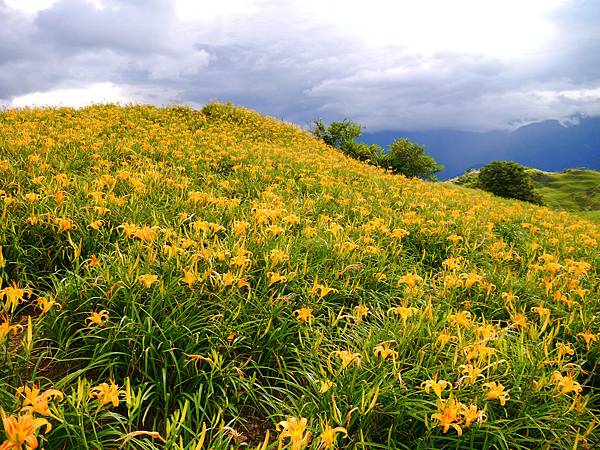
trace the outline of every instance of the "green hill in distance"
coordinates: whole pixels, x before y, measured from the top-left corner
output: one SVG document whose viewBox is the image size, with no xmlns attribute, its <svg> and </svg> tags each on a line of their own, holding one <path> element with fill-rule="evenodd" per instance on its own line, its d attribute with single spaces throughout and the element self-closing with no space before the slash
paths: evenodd
<svg viewBox="0 0 600 450">
<path fill-rule="evenodd" d="M 557 173 L 532 170 L 532 174 L 536 190 L 542 195 L 545 204 L 554 209 L 562 209 L 581 213 L 589 219 L 600 220 L 600 172 L 594 170 L 582 169 L 569 169 Z"/>
<path fill-rule="evenodd" d="M 535 189 L 543 198 L 544 204 L 553 209 L 574 212 L 589 220 L 600 221 L 600 172 L 595 170 L 580 168 L 567 169 L 560 172 L 550 172 L 532 168 L 528 168 L 532 176 Z M 450 182 L 459 184 L 469 187 L 475 187 L 479 170 L 471 170 L 460 176 L 449 180 Z"/>
</svg>

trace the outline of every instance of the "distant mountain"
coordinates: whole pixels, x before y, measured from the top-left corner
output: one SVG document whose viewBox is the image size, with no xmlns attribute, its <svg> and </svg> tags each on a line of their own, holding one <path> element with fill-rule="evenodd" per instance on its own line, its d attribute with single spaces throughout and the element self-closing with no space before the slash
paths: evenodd
<svg viewBox="0 0 600 450">
<path fill-rule="evenodd" d="M 426 152 L 434 157 L 437 162 L 445 166 L 445 170 L 439 174 L 441 179 L 459 175 L 469 168 L 479 167 L 495 160 L 513 160 L 525 165 L 549 171 L 558 171 L 572 167 L 584 167 L 600 170 L 600 117 L 593 118 L 581 118 L 575 123 L 566 126 L 555 120 L 550 120 L 526 125 L 512 131 L 496 131 L 479 133 L 450 130 L 410 131 L 387 131 L 363 134 L 359 140 L 371 144 L 375 143 L 386 147 L 398 137 L 406 137 L 426 147 Z"/>
</svg>

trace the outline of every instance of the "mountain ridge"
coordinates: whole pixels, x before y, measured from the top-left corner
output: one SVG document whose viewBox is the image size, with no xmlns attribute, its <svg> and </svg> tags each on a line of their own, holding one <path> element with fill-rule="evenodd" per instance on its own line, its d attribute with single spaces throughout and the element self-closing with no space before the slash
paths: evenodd
<svg viewBox="0 0 600 450">
<path fill-rule="evenodd" d="M 499 130 L 484 132 L 474 132 L 455 130 L 429 130 L 421 131 L 399 130 L 389 130 L 362 134 L 360 141 L 370 144 L 378 144 L 385 147 L 399 137 L 406 137 L 426 147 L 426 152 L 435 158 L 437 162 L 445 166 L 444 171 L 440 172 L 440 178 L 449 178 L 459 175 L 469 169 L 480 167 L 494 160 L 513 160 L 521 164 L 549 171 L 559 171 L 574 167 L 584 167 L 596 170 L 600 170 L 600 117 L 578 118 L 578 122 L 566 126 L 557 120 L 549 120 L 527 124 L 513 130 Z"/>
</svg>

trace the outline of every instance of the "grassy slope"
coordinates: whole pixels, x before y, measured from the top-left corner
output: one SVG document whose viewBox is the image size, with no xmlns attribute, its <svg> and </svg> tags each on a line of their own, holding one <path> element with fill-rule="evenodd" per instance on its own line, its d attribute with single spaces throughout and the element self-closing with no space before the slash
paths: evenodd
<svg viewBox="0 0 600 450">
<path fill-rule="evenodd" d="M 600 220 L 600 172 L 592 170 L 574 169 L 568 169 L 562 172 L 555 173 L 551 172 L 545 172 L 532 168 L 527 169 L 532 175 L 535 189 L 541 195 L 546 206 L 553 209 L 573 212 L 582 217 L 595 221 Z M 473 171 L 449 181 L 454 183 L 458 181 L 466 186 L 474 186 L 477 181 L 478 171 Z"/>
<path fill-rule="evenodd" d="M 24 404 L 17 386 L 60 389 L 65 399 L 51 401 L 53 430 L 46 434 L 46 448 L 117 448 L 128 438 L 124 448 L 202 448 L 225 449 L 248 436 L 255 445 L 268 435 L 288 441 L 285 425 L 279 435 L 275 423 L 297 416 L 302 438 L 303 417 L 313 439 L 299 440 L 294 448 L 323 448 L 320 434 L 326 424 L 348 429 L 336 437 L 343 448 L 590 448 L 600 444 L 593 424 L 599 422 L 598 367 L 600 227 L 573 215 L 506 200 L 465 188 L 406 179 L 349 159 L 291 126 L 242 109 L 213 104 L 202 113 L 183 108 L 101 106 L 83 109 L 6 111 L 0 114 L 0 288 L 0 326 L 18 325 L 6 336 L 0 335 L 0 407 L 15 418 Z M 119 388 L 112 397 L 103 388 L 114 381 Z M 44 412 L 42 397 L 36 416 Z"/>
<path fill-rule="evenodd" d="M 600 219 L 600 172 L 591 170 L 582 170 L 572 169 L 567 171 L 559 173 L 536 173 L 534 176 L 534 182 L 536 190 L 542 195 L 546 204 L 553 209 L 562 209 L 572 211 L 581 212 L 591 219 Z"/>
</svg>

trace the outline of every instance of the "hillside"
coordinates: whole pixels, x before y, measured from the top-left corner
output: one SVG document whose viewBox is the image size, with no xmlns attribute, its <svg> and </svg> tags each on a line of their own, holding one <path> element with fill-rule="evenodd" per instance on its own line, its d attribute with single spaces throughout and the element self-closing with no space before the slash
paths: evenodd
<svg viewBox="0 0 600 450">
<path fill-rule="evenodd" d="M 546 205 L 554 209 L 560 209 L 570 211 L 580 212 L 590 219 L 600 220 L 600 172 L 591 170 L 571 169 L 558 173 L 551 173 L 534 171 L 533 176 L 534 184 L 535 188 L 542 196 Z"/>
<path fill-rule="evenodd" d="M 486 193 L 452 185 L 410 180 L 345 157 L 293 126 L 234 106 L 213 104 L 198 112 L 184 107 L 96 106 L 83 109 L 6 110 L 0 113 L 0 356 L 1 449 L 42 446 L 47 449 L 169 449 L 290 448 L 430 449 L 447 448 L 504 449 L 588 449 L 600 446 L 599 343 L 600 227 L 572 214 L 496 198 Z"/>
<path fill-rule="evenodd" d="M 566 126 L 555 120 L 532 123 L 513 130 L 504 130 L 485 132 L 474 132 L 450 130 L 436 130 L 416 131 L 406 130 L 384 131 L 364 134 L 361 139 L 368 143 L 375 143 L 385 147 L 399 137 L 406 137 L 426 147 L 427 153 L 431 155 L 441 164 L 445 165 L 445 170 L 440 173 L 440 178 L 449 178 L 457 176 L 471 168 L 480 167 L 494 160 L 513 160 L 523 165 L 535 167 L 547 171 L 560 171 L 570 167 L 585 167 L 600 170 L 600 117 L 581 117 L 576 122 Z"/>
<path fill-rule="evenodd" d="M 600 217 L 600 172 L 587 169 L 568 169 L 561 172 L 547 172 L 532 168 L 526 168 L 532 176 L 534 188 L 542 197 L 544 204 L 551 209 L 569 211 L 591 220 L 597 221 Z M 460 176 L 447 181 L 471 187 L 477 182 L 478 170 L 472 170 Z"/>
</svg>

